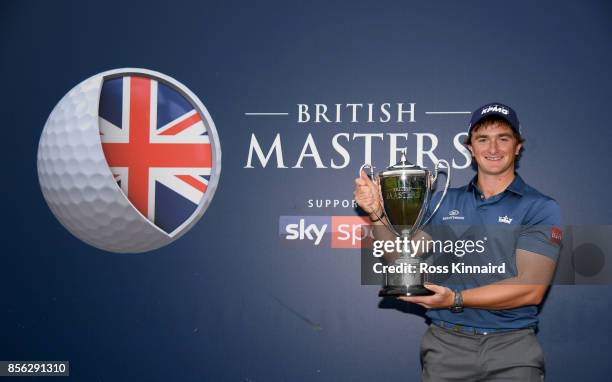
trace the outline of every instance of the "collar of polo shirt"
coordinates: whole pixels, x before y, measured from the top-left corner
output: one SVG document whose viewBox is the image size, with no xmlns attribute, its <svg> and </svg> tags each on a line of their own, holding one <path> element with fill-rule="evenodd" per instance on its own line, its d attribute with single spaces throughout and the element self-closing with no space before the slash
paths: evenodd
<svg viewBox="0 0 612 382">
<path fill-rule="evenodd" d="M 521 196 L 524 194 L 525 183 L 519 174 L 515 173 L 515 177 L 511 184 L 507 187 L 505 191 L 509 191 Z M 475 190 L 480 193 L 482 193 L 477 186 L 477 175 L 472 178 L 472 179 L 465 190 L 471 192 Z"/>
</svg>

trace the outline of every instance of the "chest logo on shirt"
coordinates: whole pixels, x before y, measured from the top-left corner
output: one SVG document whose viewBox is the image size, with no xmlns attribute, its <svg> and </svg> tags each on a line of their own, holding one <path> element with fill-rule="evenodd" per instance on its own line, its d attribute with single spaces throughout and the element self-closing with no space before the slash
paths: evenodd
<svg viewBox="0 0 612 382">
<path fill-rule="evenodd" d="M 466 218 L 463 216 L 458 216 L 460 215 L 460 211 L 455 209 L 448 212 L 448 216 L 444 216 L 442 219 L 443 221 L 450 220 L 463 220 Z"/>
<path fill-rule="evenodd" d="M 507 224 L 511 224 L 511 223 L 513 219 L 508 217 L 507 215 L 503 216 L 498 217 L 498 222 Z"/>
</svg>

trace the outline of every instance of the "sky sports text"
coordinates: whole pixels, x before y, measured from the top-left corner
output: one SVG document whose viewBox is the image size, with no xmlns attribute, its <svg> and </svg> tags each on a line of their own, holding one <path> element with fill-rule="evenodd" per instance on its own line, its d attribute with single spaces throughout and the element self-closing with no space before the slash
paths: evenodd
<svg viewBox="0 0 612 382">
<path fill-rule="evenodd" d="M 309 245 L 317 247 L 324 247 L 352 249 L 360 249 L 363 241 L 367 239 L 371 240 L 373 238 L 371 222 L 368 217 L 356 216 L 279 216 L 279 234 L 284 241 L 291 243 L 299 243 L 303 242 Z"/>
</svg>

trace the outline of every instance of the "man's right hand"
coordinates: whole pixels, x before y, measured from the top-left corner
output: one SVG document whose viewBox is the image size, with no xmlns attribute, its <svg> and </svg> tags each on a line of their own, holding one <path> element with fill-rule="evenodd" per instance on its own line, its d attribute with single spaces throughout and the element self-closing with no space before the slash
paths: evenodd
<svg viewBox="0 0 612 382">
<path fill-rule="evenodd" d="M 371 181 L 363 169 L 360 174 L 360 177 L 355 179 L 355 185 L 354 198 L 357 203 L 365 212 L 369 214 L 372 220 L 378 220 L 382 215 L 382 206 L 379 188 L 375 183 Z"/>
</svg>

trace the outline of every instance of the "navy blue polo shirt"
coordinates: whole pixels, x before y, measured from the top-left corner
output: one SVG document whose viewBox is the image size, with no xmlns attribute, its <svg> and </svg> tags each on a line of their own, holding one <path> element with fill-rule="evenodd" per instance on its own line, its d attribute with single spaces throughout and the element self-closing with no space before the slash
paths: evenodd
<svg viewBox="0 0 612 382">
<path fill-rule="evenodd" d="M 558 202 L 527 185 L 517 173 L 515 179 L 503 192 L 486 199 L 477 186 L 476 177 L 466 186 L 450 189 L 437 212 L 424 230 L 432 235 L 432 239 L 469 240 L 484 240 L 484 252 L 479 254 L 472 253 L 461 256 L 450 254 L 435 254 L 433 263 L 450 265 L 455 262 L 467 265 L 500 265 L 505 263 L 505 273 L 477 274 L 466 273 L 456 274 L 451 273 L 431 281 L 460 291 L 516 276 L 516 250 L 521 249 L 536 253 L 534 256 L 546 256 L 556 262 L 560 247 L 560 210 Z M 453 313 L 446 309 L 431 309 L 426 313 L 431 319 L 444 321 L 455 324 L 484 328 L 512 329 L 536 326 L 538 309 L 536 305 L 503 310 L 491 310 L 467 308 L 461 313 Z M 433 210 L 440 197 L 438 192 L 430 203 L 429 212 Z"/>
</svg>

